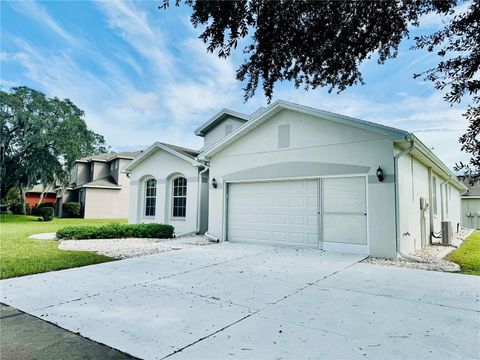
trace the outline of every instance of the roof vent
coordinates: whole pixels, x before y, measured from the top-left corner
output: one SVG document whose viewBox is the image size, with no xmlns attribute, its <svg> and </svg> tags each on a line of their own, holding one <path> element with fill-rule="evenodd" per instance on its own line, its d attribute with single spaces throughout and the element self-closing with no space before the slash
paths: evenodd
<svg viewBox="0 0 480 360">
<path fill-rule="evenodd" d="M 288 148 L 290 145 L 290 124 L 286 124 L 278 126 L 278 148 Z"/>
</svg>

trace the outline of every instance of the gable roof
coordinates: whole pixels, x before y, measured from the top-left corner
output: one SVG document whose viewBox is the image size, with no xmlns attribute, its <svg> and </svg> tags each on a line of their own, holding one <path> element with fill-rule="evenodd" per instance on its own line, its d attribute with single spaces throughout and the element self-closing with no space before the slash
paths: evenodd
<svg viewBox="0 0 480 360">
<path fill-rule="evenodd" d="M 147 158 L 154 152 L 159 149 L 163 150 L 188 162 L 195 166 L 201 165 L 196 159 L 200 152 L 200 151 L 195 150 L 170 144 L 158 142 L 156 142 L 143 151 L 141 155 L 137 157 L 126 165 L 122 170 L 122 172 L 130 172 L 134 168 L 140 163 Z"/>
<path fill-rule="evenodd" d="M 220 151 L 264 122 L 282 110 L 290 110 L 318 117 L 341 124 L 355 127 L 390 137 L 392 140 L 403 139 L 410 133 L 403 130 L 371 122 L 350 117 L 326 111 L 281 100 L 278 100 L 266 108 L 257 110 L 248 122 L 200 154 L 199 159 L 203 160 L 207 159 Z"/>
<path fill-rule="evenodd" d="M 209 130 L 213 128 L 227 117 L 233 117 L 246 122 L 250 119 L 250 116 L 225 108 L 220 111 L 195 130 L 195 135 L 204 137 L 207 134 Z"/>
</svg>

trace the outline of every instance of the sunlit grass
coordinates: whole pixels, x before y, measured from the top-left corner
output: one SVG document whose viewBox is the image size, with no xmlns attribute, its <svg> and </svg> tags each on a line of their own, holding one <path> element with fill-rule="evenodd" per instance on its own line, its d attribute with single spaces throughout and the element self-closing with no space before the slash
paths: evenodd
<svg viewBox="0 0 480 360">
<path fill-rule="evenodd" d="M 91 225 L 99 225 L 111 223 L 126 223 L 126 219 L 55 219 L 49 222 L 38 221 L 38 217 L 18 215 L 0 215 L 0 275 L 1 279 L 82 266 L 115 260 L 97 253 L 58 250 L 58 241 L 39 240 L 27 239 L 32 234 L 55 232 L 62 227 L 72 225 L 78 226 Z"/>
</svg>

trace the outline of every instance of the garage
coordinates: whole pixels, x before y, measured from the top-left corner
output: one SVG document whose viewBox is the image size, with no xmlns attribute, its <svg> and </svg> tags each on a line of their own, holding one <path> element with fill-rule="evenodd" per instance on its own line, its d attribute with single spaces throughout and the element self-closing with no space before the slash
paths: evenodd
<svg viewBox="0 0 480 360">
<path fill-rule="evenodd" d="M 323 249 L 367 253 L 366 181 L 364 175 L 354 177 L 339 177 L 285 181 L 275 181 L 232 183 L 228 184 L 227 207 L 227 237 L 228 241 L 247 242 L 259 244 L 285 245 Z"/>
</svg>

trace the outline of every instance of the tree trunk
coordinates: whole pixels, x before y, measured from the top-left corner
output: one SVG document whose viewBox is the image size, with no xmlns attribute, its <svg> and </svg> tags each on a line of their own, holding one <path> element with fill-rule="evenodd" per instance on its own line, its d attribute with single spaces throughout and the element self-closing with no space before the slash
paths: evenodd
<svg viewBox="0 0 480 360">
<path fill-rule="evenodd" d="M 25 191 L 23 186 L 20 186 L 20 194 L 21 210 L 21 214 L 24 215 L 26 214 L 25 194 Z"/>
</svg>

